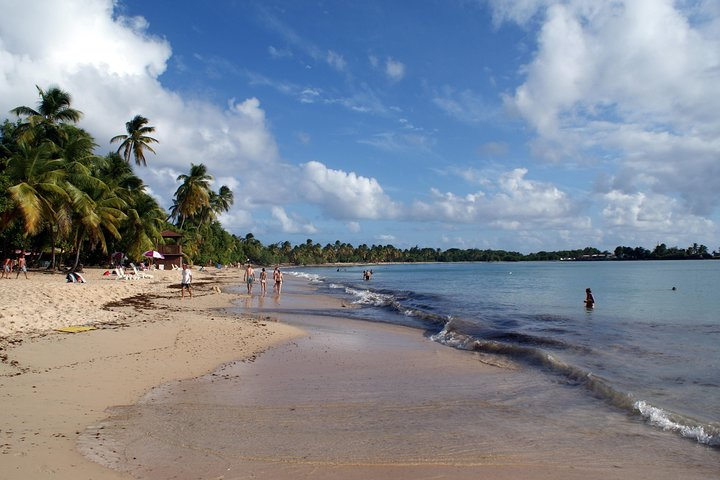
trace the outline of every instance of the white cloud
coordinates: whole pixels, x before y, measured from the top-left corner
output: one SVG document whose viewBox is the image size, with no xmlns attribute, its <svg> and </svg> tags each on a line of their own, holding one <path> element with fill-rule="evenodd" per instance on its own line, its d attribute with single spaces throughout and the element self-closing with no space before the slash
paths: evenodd
<svg viewBox="0 0 720 480">
<path fill-rule="evenodd" d="M 507 100 L 507 104 L 527 120 L 538 134 L 533 146 L 535 153 L 555 162 L 589 162 L 601 156 L 616 163 L 618 168 L 635 180 L 636 193 L 672 195 L 685 201 L 682 208 L 690 215 L 708 215 L 720 205 L 720 171 L 716 155 L 720 148 L 720 89 L 720 36 L 716 28 L 720 23 L 719 9 L 703 8 L 702 17 L 690 6 L 669 0 L 594 2 L 580 0 L 558 1 L 527 1 L 492 3 L 496 19 L 524 24 L 533 18 L 541 21 L 536 54 L 524 70 L 525 80 Z M 703 175 L 704 182 L 697 182 L 698 175 Z"/>
<path fill-rule="evenodd" d="M 717 238 L 718 228 L 712 221 L 698 216 L 690 215 L 683 211 L 677 200 L 670 197 L 658 194 L 635 193 L 629 194 L 614 189 L 602 195 L 602 199 L 605 204 L 602 213 L 608 230 L 607 235 L 618 239 L 617 243 L 625 245 L 632 240 L 639 242 L 649 237 L 655 237 L 655 240 L 671 244 L 688 245 L 712 231 Z"/>
<path fill-rule="evenodd" d="M 316 161 L 312 161 L 300 166 L 301 174 L 300 185 L 301 195 L 304 199 L 321 207 L 323 211 L 336 219 L 368 219 L 391 218 L 397 215 L 398 207 L 385 193 L 376 179 L 360 176 L 352 172 L 348 173 L 340 170 L 331 169 Z"/>
<path fill-rule="evenodd" d="M 435 189 L 432 190 L 432 202 L 416 201 L 410 214 L 416 219 L 464 223 L 477 223 L 491 225 L 504 229 L 548 229 L 571 223 L 576 228 L 590 228 L 590 221 L 586 218 L 578 216 L 574 202 L 563 192 L 553 185 L 526 179 L 527 169 L 519 168 L 502 174 L 497 180 L 493 188 L 462 196 L 449 192 L 443 193 Z"/>
<path fill-rule="evenodd" d="M 306 223 L 296 218 L 290 218 L 282 207 L 274 206 L 271 210 L 273 218 L 279 222 L 284 233 L 305 233 L 310 234 L 317 233 L 317 229 L 310 223 Z"/>
</svg>

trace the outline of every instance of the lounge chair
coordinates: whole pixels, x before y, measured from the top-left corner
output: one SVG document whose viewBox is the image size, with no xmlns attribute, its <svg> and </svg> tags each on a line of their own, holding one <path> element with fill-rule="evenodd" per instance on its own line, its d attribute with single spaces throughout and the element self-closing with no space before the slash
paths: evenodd
<svg viewBox="0 0 720 480">
<path fill-rule="evenodd" d="M 134 276 L 137 278 L 151 278 L 154 277 L 150 274 L 148 274 L 138 270 L 136 266 L 132 263 L 130 263 L 130 267 L 132 268 Z"/>
</svg>

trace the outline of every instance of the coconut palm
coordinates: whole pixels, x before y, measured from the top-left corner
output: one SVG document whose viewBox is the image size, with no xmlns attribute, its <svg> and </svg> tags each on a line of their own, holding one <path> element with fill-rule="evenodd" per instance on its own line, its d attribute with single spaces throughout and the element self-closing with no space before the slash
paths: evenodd
<svg viewBox="0 0 720 480">
<path fill-rule="evenodd" d="M 147 126 L 149 120 L 141 115 L 136 115 L 133 119 L 126 123 L 127 134 L 118 135 L 112 138 L 110 142 L 122 141 L 117 151 L 118 155 L 122 150 L 122 156 L 129 165 L 131 156 L 134 156 L 136 165 L 140 165 L 147 166 L 145 155 L 145 149 L 155 153 L 155 152 L 149 144 L 154 143 L 160 143 L 156 139 L 147 135 L 155 131 L 155 127 Z"/>
<path fill-rule="evenodd" d="M 142 252 L 153 249 L 162 240 L 161 233 L 165 224 L 165 212 L 158 204 L 155 199 L 143 192 L 139 192 L 132 197 L 134 197 L 132 201 L 131 206 L 126 212 L 127 216 L 121 227 L 123 238 L 123 245 L 130 258 L 138 259 L 142 256 Z"/>
<path fill-rule="evenodd" d="M 35 234 L 42 228 L 43 222 L 54 223 L 58 218 L 59 211 L 58 204 L 69 200 L 64 187 L 64 181 L 66 176 L 65 161 L 54 156 L 55 148 L 48 142 L 44 142 L 37 146 L 30 146 L 22 141 L 18 146 L 18 150 L 8 160 L 6 172 L 11 180 L 12 185 L 8 189 L 9 196 L 15 203 L 16 215 L 24 221 L 26 232 L 31 235 Z"/>
<path fill-rule="evenodd" d="M 209 191 L 209 204 L 201 209 L 201 211 L 198 216 L 200 225 L 208 225 L 217 218 L 220 213 L 227 212 L 234 201 L 234 196 L 231 190 L 227 186 L 223 185 L 217 193 L 213 191 Z"/>
<path fill-rule="evenodd" d="M 78 265 L 82 247 L 86 240 L 91 249 L 99 245 L 103 253 L 107 253 L 107 233 L 117 239 L 122 238 L 118 227 L 127 216 L 122 211 L 127 205 L 122 199 L 112 193 L 106 184 L 100 180 L 88 174 L 83 178 L 87 181 L 81 186 L 68 182 L 66 188 L 71 199 L 73 232 L 72 239 L 76 255 L 74 267 Z M 79 171 L 76 176 L 80 176 Z"/>
<path fill-rule="evenodd" d="M 21 124 L 20 132 L 22 137 L 30 141 L 40 141 L 46 138 L 58 144 L 60 134 L 59 125 L 78 122 L 82 116 L 82 112 L 71 107 L 72 98 L 70 94 L 56 87 L 51 87 L 47 92 L 36 85 L 40 98 L 37 110 L 27 106 L 18 106 L 10 111 L 20 117 L 26 117 L 26 123 Z"/>
<path fill-rule="evenodd" d="M 182 228 L 186 219 L 200 213 L 204 207 L 210 207 L 210 183 L 213 179 L 212 175 L 208 175 L 206 166 L 202 164 L 197 165 L 191 164 L 190 175 L 181 174 L 177 177 L 177 181 L 183 181 L 175 193 L 175 199 L 173 207 L 173 212 L 182 219 L 180 227 Z"/>
</svg>

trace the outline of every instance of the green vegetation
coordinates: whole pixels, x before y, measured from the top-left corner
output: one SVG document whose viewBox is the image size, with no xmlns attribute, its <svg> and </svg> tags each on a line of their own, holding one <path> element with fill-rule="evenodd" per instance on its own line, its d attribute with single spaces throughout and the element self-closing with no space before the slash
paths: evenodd
<svg viewBox="0 0 720 480">
<path fill-rule="evenodd" d="M 229 210 L 233 202 L 233 192 L 225 185 L 216 192 L 211 189 L 212 176 L 203 164 L 190 164 L 189 173 L 178 176 L 178 185 L 169 214 L 147 193 L 144 181 L 132 170 L 131 159 L 139 167 L 147 165 L 146 152 L 156 153 L 150 145 L 159 141 L 149 136 L 155 129 L 143 115 L 137 115 L 125 124 L 127 133 L 113 137 L 110 142 L 120 142 L 118 150 L 99 157 L 94 152 L 97 145 L 90 134 L 76 125 L 83 113 L 72 108 L 71 94 L 54 87 L 46 91 L 37 87 L 40 99 L 36 108 L 21 105 L 10 112 L 19 117 L 14 123 L 6 119 L 0 128 L 0 247 L 4 256 L 11 256 L 15 250 L 32 251 L 31 264 L 48 263 L 51 270 L 61 265 L 106 264 L 112 251 L 125 252 L 131 260 L 140 260 L 143 251 L 153 249 L 162 242 L 161 231 L 168 229 L 180 233 L 184 253 L 189 261 L 198 264 L 244 262 L 247 258 L 258 264 L 313 264 L 336 263 L 497 261 L 602 260 L 702 259 L 720 257 L 720 252 L 709 253 L 707 246 L 695 244 L 685 250 L 660 244 L 652 251 L 639 247 L 617 247 L 613 254 L 590 247 L 578 250 L 524 254 L 501 250 L 412 248 L 401 250 L 391 245 L 353 246 L 339 241 L 323 246 L 310 240 L 295 246 L 286 241 L 265 246 L 250 233 L 241 238 L 225 231 L 217 220 L 218 215 Z"/>
</svg>

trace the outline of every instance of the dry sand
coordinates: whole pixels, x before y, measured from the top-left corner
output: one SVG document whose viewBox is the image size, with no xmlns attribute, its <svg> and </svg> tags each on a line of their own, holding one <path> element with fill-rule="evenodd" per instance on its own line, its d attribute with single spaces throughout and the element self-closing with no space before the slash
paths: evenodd
<svg viewBox="0 0 720 480">
<path fill-rule="evenodd" d="M 212 270 L 208 273 L 194 271 L 194 298 L 181 300 L 178 271 L 152 271 L 153 279 L 115 280 L 100 270 L 85 271 L 85 284 L 67 284 L 63 275 L 29 272 L 29 278 L 0 279 L 0 479 L 125 479 L 133 477 L 106 469 L 78 454 L 75 441 L 84 429 L 104 418 L 106 407 L 133 403 L 153 386 L 176 379 L 188 378 L 207 373 L 226 361 L 252 357 L 272 345 L 302 333 L 299 329 L 251 315 L 231 315 L 223 311 L 238 295 L 221 292 L 225 282 L 237 282 L 240 270 Z M 52 330 L 61 326 L 94 325 L 97 330 L 70 334 Z"/>
</svg>

